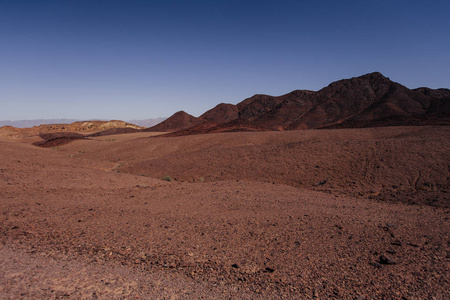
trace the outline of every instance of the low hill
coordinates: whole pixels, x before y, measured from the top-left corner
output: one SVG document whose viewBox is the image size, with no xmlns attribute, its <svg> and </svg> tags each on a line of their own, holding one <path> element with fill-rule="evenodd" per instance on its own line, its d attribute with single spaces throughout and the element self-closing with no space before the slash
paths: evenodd
<svg viewBox="0 0 450 300">
<path fill-rule="evenodd" d="M 4 135 L 10 138 L 19 138 L 30 137 L 34 139 L 43 139 L 33 143 L 34 145 L 44 147 L 52 147 L 66 144 L 77 139 L 83 139 L 88 136 L 99 136 L 123 133 L 130 133 L 139 131 L 142 127 L 122 121 L 116 120 L 109 121 L 79 121 L 69 124 L 48 124 L 36 126 L 29 128 L 18 128 L 10 126 L 4 126 L 0 128 L 3 136 Z"/>
<path fill-rule="evenodd" d="M 205 121 L 207 121 L 217 123 L 222 123 L 234 120 L 238 118 L 239 116 L 239 110 L 237 106 L 232 104 L 222 103 L 221 103 L 212 109 L 206 112 L 198 118 Z"/>
<path fill-rule="evenodd" d="M 1 128 L 7 129 L 16 133 L 22 136 L 27 136 L 38 135 L 42 133 L 69 132 L 83 132 L 90 133 L 102 131 L 111 129 L 126 128 L 131 128 L 137 130 L 142 129 L 142 127 L 126 122 L 118 120 L 113 120 L 109 121 L 79 121 L 68 124 L 44 124 L 36 126 L 29 128 L 18 128 L 10 126 L 5 126 Z"/>
<path fill-rule="evenodd" d="M 183 111 L 179 111 L 167 119 L 160 123 L 152 127 L 143 130 L 141 131 L 148 132 L 168 132 L 182 130 L 190 127 L 195 126 L 203 122 L 202 120 L 191 115 Z"/>
<path fill-rule="evenodd" d="M 115 128 L 128 128 L 141 129 L 142 127 L 133 124 L 118 120 L 112 120 L 110 121 L 79 121 L 69 124 L 50 124 L 37 126 L 38 132 L 86 132 L 101 131 L 110 129 Z"/>
</svg>

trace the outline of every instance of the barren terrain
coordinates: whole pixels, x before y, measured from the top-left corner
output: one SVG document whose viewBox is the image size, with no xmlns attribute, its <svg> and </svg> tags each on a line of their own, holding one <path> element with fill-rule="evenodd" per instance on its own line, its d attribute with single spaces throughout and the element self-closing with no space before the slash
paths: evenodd
<svg viewBox="0 0 450 300">
<path fill-rule="evenodd" d="M 46 148 L 32 146 L 39 138 L 13 138 L 6 127 L 0 135 L 0 298 L 148 298 L 265 299 L 270 298 L 319 299 L 450 299 L 449 266 L 449 206 L 450 126 L 422 126 L 294 131 L 239 132 L 175 137 L 160 137 L 148 132 L 93 137 L 76 140 L 69 144 Z"/>
</svg>

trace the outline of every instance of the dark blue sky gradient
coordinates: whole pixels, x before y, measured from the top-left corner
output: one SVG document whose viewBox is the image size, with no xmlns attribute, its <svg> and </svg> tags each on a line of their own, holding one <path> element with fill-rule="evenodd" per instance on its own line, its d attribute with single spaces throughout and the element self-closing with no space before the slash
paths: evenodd
<svg viewBox="0 0 450 300">
<path fill-rule="evenodd" d="M 318 90 L 333 81 L 377 71 L 410 88 L 425 86 L 436 88 L 450 86 L 450 1 L 376 0 L 354 1 L 263 1 L 244 0 L 190 1 L 111 1 L 77 0 L 41 1 L 0 1 L 0 120 L 51 118 L 102 119 L 140 119 L 170 115 L 181 109 L 197 116 L 221 102 L 236 103 L 256 93 L 279 95 L 298 89 Z"/>
</svg>

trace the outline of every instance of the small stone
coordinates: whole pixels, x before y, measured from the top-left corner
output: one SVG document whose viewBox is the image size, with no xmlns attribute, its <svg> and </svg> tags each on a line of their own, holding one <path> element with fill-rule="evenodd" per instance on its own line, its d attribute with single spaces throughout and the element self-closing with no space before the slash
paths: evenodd
<svg viewBox="0 0 450 300">
<path fill-rule="evenodd" d="M 379 258 L 379 262 L 380 264 L 389 265 L 396 264 L 396 262 L 389 258 L 384 255 L 381 255 Z"/>
<path fill-rule="evenodd" d="M 236 264 L 233 264 L 232 267 L 234 268 L 238 268 L 240 267 Z"/>
</svg>

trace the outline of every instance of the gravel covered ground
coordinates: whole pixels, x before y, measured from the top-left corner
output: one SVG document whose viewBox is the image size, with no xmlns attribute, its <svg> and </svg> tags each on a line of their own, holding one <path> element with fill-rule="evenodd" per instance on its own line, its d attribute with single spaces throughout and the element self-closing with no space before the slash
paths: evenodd
<svg viewBox="0 0 450 300">
<path fill-rule="evenodd" d="M 0 298 L 183 298 L 219 299 L 224 298 L 293 298 L 408 299 L 449 299 L 449 210 L 448 184 L 450 159 L 448 153 L 450 136 L 448 127 L 399 128 L 221 134 L 173 138 L 152 138 L 144 134 L 129 134 L 82 140 L 57 148 L 41 149 L 19 139 L 0 138 Z M 160 180 L 163 175 L 169 175 L 178 181 Z"/>
</svg>

